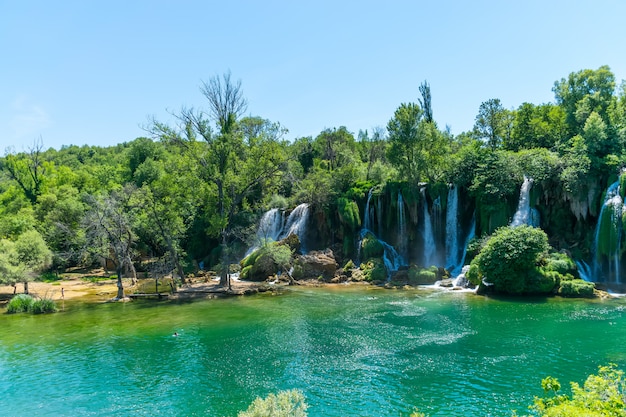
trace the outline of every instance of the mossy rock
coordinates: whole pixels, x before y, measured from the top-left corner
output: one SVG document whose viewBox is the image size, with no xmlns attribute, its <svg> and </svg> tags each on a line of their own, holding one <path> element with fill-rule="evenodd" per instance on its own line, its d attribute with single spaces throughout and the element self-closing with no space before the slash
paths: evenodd
<svg viewBox="0 0 626 417">
<path fill-rule="evenodd" d="M 438 271 L 437 267 L 423 268 L 418 267 L 414 265 L 409 268 L 408 273 L 408 280 L 411 285 L 431 285 L 435 283 L 438 279 Z"/>
<path fill-rule="evenodd" d="M 361 225 L 361 221 L 359 212 L 359 208 L 356 202 L 342 197 L 343 198 L 338 198 L 337 203 L 338 213 L 341 223 L 351 231 L 356 231 Z"/>
<path fill-rule="evenodd" d="M 364 281 L 371 282 L 381 282 L 386 281 L 387 277 L 387 272 L 382 258 L 373 258 L 366 262 L 360 264 L 360 268 Z"/>
<path fill-rule="evenodd" d="M 362 255 L 363 259 L 368 260 L 374 258 L 382 258 L 384 254 L 384 247 L 380 241 L 372 234 L 368 233 L 363 239 L 361 243 L 361 247 Z"/>
<path fill-rule="evenodd" d="M 581 298 L 588 298 L 594 296 L 594 292 L 595 286 L 593 283 L 585 281 L 581 279 L 575 279 L 573 280 L 562 281 L 558 290 L 558 294 L 564 297 Z"/>
<path fill-rule="evenodd" d="M 277 243 L 280 245 L 285 245 L 289 247 L 293 253 L 297 252 L 300 250 L 301 246 L 301 242 L 298 236 L 298 235 L 292 233 Z"/>
</svg>

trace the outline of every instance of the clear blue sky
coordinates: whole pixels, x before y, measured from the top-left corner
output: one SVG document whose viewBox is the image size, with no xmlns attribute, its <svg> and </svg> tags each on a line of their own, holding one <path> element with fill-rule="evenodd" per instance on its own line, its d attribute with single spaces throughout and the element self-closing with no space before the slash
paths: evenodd
<svg viewBox="0 0 626 417">
<path fill-rule="evenodd" d="M 241 79 L 249 114 L 279 122 L 289 130 L 288 139 L 317 134 L 325 128 L 346 126 L 351 132 L 386 125 L 401 102 L 418 101 L 418 85 L 426 79 L 431 86 L 434 115 L 441 129 L 448 124 L 454 134 L 471 129 L 480 103 L 498 97 L 506 108 L 517 108 L 522 102 L 542 103 L 554 101 L 552 87 L 555 81 L 579 70 L 609 64 L 619 84 L 626 76 L 626 0 L 565 1 L 535 0 L 516 1 L 323 1 L 187 1 L 183 0 L 69 1 L 0 0 L 0 156 L 9 145 L 19 152 L 41 136 L 46 148 L 72 144 L 109 146 L 146 135 L 142 128 L 150 116 L 169 122 L 168 110 L 177 111 L 183 106 L 204 106 L 199 89 L 201 81 L 230 70 L 234 79 Z"/>
</svg>

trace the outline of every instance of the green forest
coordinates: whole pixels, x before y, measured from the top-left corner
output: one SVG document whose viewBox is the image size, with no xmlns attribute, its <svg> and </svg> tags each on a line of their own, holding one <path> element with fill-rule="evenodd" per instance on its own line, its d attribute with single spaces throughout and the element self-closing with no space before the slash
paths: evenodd
<svg viewBox="0 0 626 417">
<path fill-rule="evenodd" d="M 619 284 L 626 226 L 623 205 L 626 158 L 626 83 L 618 82 L 608 66 L 571 73 L 553 84 L 554 103 L 525 103 L 507 110 L 498 98 L 488 98 L 478 107 L 473 130 L 455 135 L 435 122 L 430 85 L 426 81 L 415 88 L 415 100 L 390 110 L 387 126 L 353 132 L 342 126 L 323 130 L 315 137 L 292 138 L 280 122 L 249 115 L 242 85 L 226 73 L 202 83 L 199 90 L 206 100 L 204 108 L 185 108 L 172 114 L 172 121 L 150 120 L 145 126 L 145 136 L 109 147 L 67 145 L 58 150 L 45 148 L 45 138 L 37 139 L 23 151 L 8 149 L 0 160 L 0 282 L 11 284 L 26 282 L 73 267 L 91 267 L 109 263 L 120 279 L 141 270 L 156 274 L 172 274 L 184 284 L 186 275 L 202 267 L 220 273 L 223 286 L 228 284 L 229 271 L 240 270 L 244 278 L 259 280 L 288 269 L 292 278 L 306 277 L 306 268 L 296 262 L 296 255 L 314 250 L 333 258 L 342 274 L 373 282 L 396 280 L 419 283 L 451 274 L 444 255 L 452 223 L 446 216 L 452 188 L 457 193 L 459 253 L 467 251 L 466 263 L 474 259 L 467 277 L 478 285 L 485 278 L 501 292 L 526 293 L 564 291 L 585 293 L 589 288 L 557 284 L 575 279 L 582 264 L 592 272 L 592 281 Z M 287 238 L 285 244 L 267 242 L 258 247 L 260 217 L 272 208 L 287 214 L 304 202 L 308 210 L 307 237 Z M 510 224 L 518 207 L 523 182 L 533 181 L 528 198 L 539 228 L 519 227 L 517 232 L 506 232 L 501 228 Z M 517 249 L 516 259 L 529 259 L 511 267 L 522 281 L 494 282 L 503 272 L 501 258 Z M 385 245 L 392 246 L 403 260 L 400 266 L 388 266 Z"/>
</svg>

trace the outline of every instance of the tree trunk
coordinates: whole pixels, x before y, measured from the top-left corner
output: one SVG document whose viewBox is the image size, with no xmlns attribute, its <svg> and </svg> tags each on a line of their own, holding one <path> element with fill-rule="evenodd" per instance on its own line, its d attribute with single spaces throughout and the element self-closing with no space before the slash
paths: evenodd
<svg viewBox="0 0 626 417">
<path fill-rule="evenodd" d="M 123 299 L 124 297 L 124 290 L 122 281 L 123 267 L 118 265 L 117 270 L 117 289 L 118 287 L 117 295 L 116 299 Z"/>
<path fill-rule="evenodd" d="M 24 287 L 24 294 L 29 294 L 28 283 L 28 281 L 24 281 L 23 283 Z"/>
</svg>

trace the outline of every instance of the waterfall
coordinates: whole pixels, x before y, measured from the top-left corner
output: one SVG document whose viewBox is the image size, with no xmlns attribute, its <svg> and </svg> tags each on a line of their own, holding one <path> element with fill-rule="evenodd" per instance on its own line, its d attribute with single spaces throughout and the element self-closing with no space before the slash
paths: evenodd
<svg viewBox="0 0 626 417">
<path fill-rule="evenodd" d="M 433 231 L 430 213 L 429 214 L 427 200 L 426 201 L 425 187 L 420 190 L 422 196 L 423 204 L 424 226 L 423 230 L 424 250 L 424 261 L 423 266 L 426 267 L 433 265 L 435 261 L 436 247 Z"/>
<path fill-rule="evenodd" d="M 264 213 L 260 220 L 253 245 L 246 251 L 246 257 L 267 242 L 281 240 L 292 234 L 296 234 L 300 241 L 300 249 L 304 254 L 304 241 L 306 237 L 306 232 L 309 210 L 309 205 L 305 203 L 296 206 L 285 221 L 284 215 L 284 211 L 276 208 L 271 209 Z"/>
<path fill-rule="evenodd" d="M 368 194 L 364 211 L 364 220 L 363 224 L 365 229 L 371 230 L 371 222 L 370 209 L 371 211 L 370 204 L 373 191 L 373 188 L 369 190 Z"/>
<path fill-rule="evenodd" d="M 366 202 L 364 214 L 364 226 L 361 230 L 357 248 L 357 263 L 360 263 L 362 241 L 367 234 L 370 233 L 375 236 L 384 248 L 383 261 L 387 271 L 388 280 L 391 278 L 391 273 L 397 271 L 401 266 L 406 265 L 406 262 L 402 256 L 396 251 L 394 247 L 378 237 L 371 229 L 371 219 L 370 206 L 373 189 L 370 189 Z"/>
<path fill-rule="evenodd" d="M 284 219 L 283 212 L 277 208 L 272 208 L 263 214 L 260 220 L 253 246 L 250 247 L 246 253 L 246 256 L 253 252 L 266 242 L 271 240 L 276 241 L 279 237 L 283 228 L 283 221 Z"/>
<path fill-rule="evenodd" d="M 302 252 L 305 253 L 306 225 L 309 214 L 309 205 L 306 203 L 302 203 L 295 208 L 289 215 L 286 221 L 283 229 L 279 235 L 279 239 L 283 239 L 292 234 L 297 235 L 300 241 L 300 247 Z"/>
<path fill-rule="evenodd" d="M 578 272 L 581 278 L 582 279 L 586 281 L 591 282 L 592 280 L 592 271 L 590 266 L 585 262 L 581 260 L 579 260 L 574 263 L 576 263 Z"/>
<path fill-rule="evenodd" d="M 407 239 L 406 222 L 405 209 L 403 201 L 402 194 L 398 191 L 397 207 L 398 205 L 398 238 L 399 252 L 406 256 L 407 246 L 408 246 Z"/>
<path fill-rule="evenodd" d="M 531 210 L 530 205 L 530 192 L 533 182 L 532 178 L 524 176 L 524 181 L 521 187 L 517 211 L 515 213 L 510 226 L 515 227 L 522 225 L 536 225 L 532 218 L 537 217 L 538 213 Z"/>
<path fill-rule="evenodd" d="M 593 255 L 593 268 L 594 274 L 597 278 L 603 275 L 610 281 L 620 283 L 620 265 L 622 225 L 622 217 L 624 213 L 624 203 L 620 195 L 619 181 L 615 181 L 607 190 L 604 202 L 601 209 L 596 228 Z M 607 261 L 606 265 L 608 270 L 604 273 L 604 268 L 603 257 L 606 257 Z"/>
<path fill-rule="evenodd" d="M 448 192 L 446 215 L 446 265 L 449 270 L 454 270 L 459 267 L 459 256 L 458 237 L 459 239 L 458 220 L 458 189 L 451 185 Z"/>
</svg>

